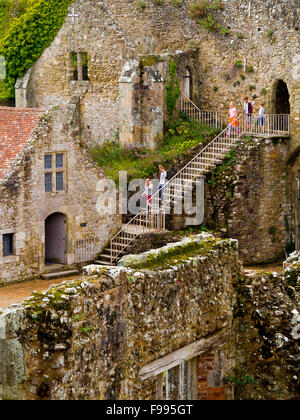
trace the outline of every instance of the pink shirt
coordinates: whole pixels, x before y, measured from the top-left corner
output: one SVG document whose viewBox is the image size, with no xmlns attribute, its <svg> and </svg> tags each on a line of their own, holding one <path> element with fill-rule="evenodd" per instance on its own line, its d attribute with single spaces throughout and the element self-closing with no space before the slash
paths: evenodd
<svg viewBox="0 0 300 420">
<path fill-rule="evenodd" d="M 237 110 L 234 106 L 234 108 L 231 108 L 230 111 L 230 118 L 235 118 L 237 115 Z"/>
</svg>

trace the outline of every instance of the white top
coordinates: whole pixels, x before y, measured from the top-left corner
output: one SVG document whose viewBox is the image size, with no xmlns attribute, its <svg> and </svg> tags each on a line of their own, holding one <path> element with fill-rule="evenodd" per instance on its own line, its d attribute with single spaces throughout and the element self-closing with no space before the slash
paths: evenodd
<svg viewBox="0 0 300 420">
<path fill-rule="evenodd" d="M 164 185 L 166 184 L 167 172 L 165 171 L 163 172 L 161 172 L 160 179 L 160 185 Z"/>
<path fill-rule="evenodd" d="M 144 195 L 150 196 L 151 194 L 152 196 L 153 184 L 151 183 L 147 185 L 146 184 Z"/>
<path fill-rule="evenodd" d="M 264 114 L 264 108 L 262 107 L 260 107 L 259 112 L 259 116 L 263 116 Z"/>
</svg>

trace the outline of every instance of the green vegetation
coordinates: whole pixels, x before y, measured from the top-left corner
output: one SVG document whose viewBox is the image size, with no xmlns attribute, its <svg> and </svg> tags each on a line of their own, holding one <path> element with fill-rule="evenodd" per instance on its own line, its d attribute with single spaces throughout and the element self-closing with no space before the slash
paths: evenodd
<svg viewBox="0 0 300 420">
<path fill-rule="evenodd" d="M 208 31 L 213 32 L 219 33 L 225 35 L 229 33 L 229 29 L 219 24 L 216 20 L 214 16 L 214 11 L 220 10 L 224 8 L 223 4 L 221 0 L 195 0 L 190 7 L 190 11 L 191 17 L 198 20 L 198 24 L 204 29 Z"/>
<path fill-rule="evenodd" d="M 152 270 L 159 268 L 164 269 L 168 268 L 173 265 L 177 265 L 183 263 L 190 258 L 208 255 L 211 252 L 215 252 L 223 248 L 227 248 L 233 245 L 228 241 L 222 241 L 221 239 L 217 239 L 213 238 L 215 239 L 210 239 L 204 242 L 190 242 L 180 246 L 176 246 L 165 251 L 159 253 L 153 254 L 149 253 L 145 261 L 141 262 L 137 261 L 135 262 L 131 262 L 130 267 L 137 270 L 141 269 L 145 269 Z"/>
<path fill-rule="evenodd" d="M 243 39 L 244 37 L 244 35 L 240 32 L 238 32 L 235 34 L 238 39 Z"/>
<path fill-rule="evenodd" d="M 266 31 L 264 35 L 264 38 L 269 40 L 272 45 L 276 40 L 275 31 L 272 29 L 270 29 Z"/>
<path fill-rule="evenodd" d="M 177 7 L 181 7 L 183 3 L 183 0 L 170 0 L 170 2 L 173 6 Z"/>
<path fill-rule="evenodd" d="M 35 0 L 0 0 L 0 39 L 4 39 L 3 38 L 11 27 L 13 23 L 17 21 L 27 10 L 30 6 L 37 2 Z"/>
<path fill-rule="evenodd" d="M 88 325 L 84 327 L 81 327 L 81 332 L 86 334 L 87 335 L 91 334 L 95 329 L 96 331 L 96 327 L 94 326 Z"/>
<path fill-rule="evenodd" d="M 249 73 L 253 73 L 254 71 L 254 67 L 251 65 L 247 66 L 246 67 L 246 72 Z"/>
<path fill-rule="evenodd" d="M 209 180 L 208 179 L 208 184 L 212 186 L 212 189 L 216 187 L 217 183 L 223 176 L 224 172 L 231 168 L 236 162 L 237 158 L 236 157 L 236 151 L 237 150 L 233 149 L 226 155 L 226 157 L 223 163 L 217 166 L 215 170 L 213 171 Z M 230 190 L 231 196 L 230 194 L 230 198 L 232 198 L 232 191 Z M 229 186 L 232 187 L 232 185 Z"/>
<path fill-rule="evenodd" d="M 147 55 L 149 56 L 145 56 L 141 57 L 140 62 L 140 67 L 155 66 L 158 62 L 158 56 L 152 55 Z"/>
<path fill-rule="evenodd" d="M 200 125 L 194 122 L 181 120 L 168 124 L 167 131 L 161 144 L 157 146 L 156 150 L 141 149 L 137 150 L 124 150 L 117 140 L 106 142 L 103 146 L 94 148 L 89 151 L 92 157 L 104 171 L 106 175 L 110 177 L 118 184 L 119 171 L 127 171 L 129 179 L 139 178 L 140 179 L 151 177 L 157 172 L 158 165 L 162 164 L 167 167 L 176 160 L 183 159 L 188 157 L 188 151 L 199 144 L 206 144 L 211 140 L 219 133 L 219 129 L 212 129 L 204 125 Z"/>
<path fill-rule="evenodd" d="M 284 277 L 287 284 L 287 285 L 297 290 L 298 291 L 300 291 L 300 282 L 299 278 L 300 264 L 296 262 L 297 263 L 292 264 L 292 266 L 284 272 Z"/>
<path fill-rule="evenodd" d="M 249 375 L 247 375 L 243 378 L 244 377 L 238 377 L 234 376 L 230 377 L 224 377 L 223 379 L 224 383 L 229 384 L 235 385 L 237 387 L 243 387 L 248 384 L 255 385 L 257 385 L 257 383 L 254 378 Z"/>
<path fill-rule="evenodd" d="M 6 78 L 0 87 L 0 100 L 6 99 L 14 97 L 14 86 L 17 78 L 23 76 L 28 69 L 33 65 L 47 47 L 51 44 L 62 25 L 68 12 L 69 5 L 72 4 L 73 0 L 26 0 L 8 1 L 0 0 L 0 17 L 1 25 L 5 25 L 5 29 L 0 32 L 0 55 L 4 55 L 6 62 Z"/>
<path fill-rule="evenodd" d="M 174 119 L 177 102 L 179 98 L 180 94 L 180 89 L 179 82 L 176 76 L 178 64 L 172 59 L 170 60 L 169 69 L 170 81 L 166 88 L 166 98 L 165 98 L 167 110 L 168 117 L 171 121 Z"/>
<path fill-rule="evenodd" d="M 141 12 L 145 10 L 147 6 L 147 4 L 146 0 L 138 0 L 137 3 L 137 9 Z"/>
</svg>

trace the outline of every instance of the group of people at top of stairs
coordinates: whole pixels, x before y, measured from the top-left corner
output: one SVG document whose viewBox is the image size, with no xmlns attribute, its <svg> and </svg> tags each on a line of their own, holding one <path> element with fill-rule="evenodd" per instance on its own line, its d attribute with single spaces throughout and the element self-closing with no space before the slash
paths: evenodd
<svg viewBox="0 0 300 420">
<path fill-rule="evenodd" d="M 235 105 L 232 101 L 230 104 L 230 109 L 229 114 L 230 114 L 228 131 L 226 136 L 229 137 L 233 128 L 238 135 L 240 132 L 240 121 L 236 118 L 238 118 L 238 113 Z M 248 97 L 244 97 L 244 106 L 245 124 L 245 128 L 252 132 L 253 112 L 253 106 Z M 265 119 L 264 113 L 265 113 L 264 107 L 264 103 L 260 103 L 260 106 L 257 121 L 261 132 L 264 133 Z"/>
</svg>

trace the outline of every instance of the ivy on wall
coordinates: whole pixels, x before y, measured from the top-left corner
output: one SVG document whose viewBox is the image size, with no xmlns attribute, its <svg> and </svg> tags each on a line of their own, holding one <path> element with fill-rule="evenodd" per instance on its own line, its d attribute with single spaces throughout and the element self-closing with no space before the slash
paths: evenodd
<svg viewBox="0 0 300 420">
<path fill-rule="evenodd" d="M 37 60 L 46 48 L 51 44 L 64 22 L 68 12 L 68 8 L 75 0 L 37 0 L 31 2 L 29 7 L 22 16 L 15 20 L 3 38 L 0 42 L 0 55 L 5 56 L 6 66 L 6 78 L 4 81 L 4 87 L 0 91 L 0 100 L 14 97 L 14 88 L 17 78 L 22 77 L 25 73 Z"/>
<path fill-rule="evenodd" d="M 176 109 L 177 102 L 180 95 L 180 89 L 179 82 L 176 76 L 177 72 L 177 63 L 172 59 L 170 60 L 169 69 L 170 81 L 166 88 L 166 96 L 165 100 L 166 102 L 167 112 L 169 120 L 173 120 L 175 111 Z"/>
</svg>

